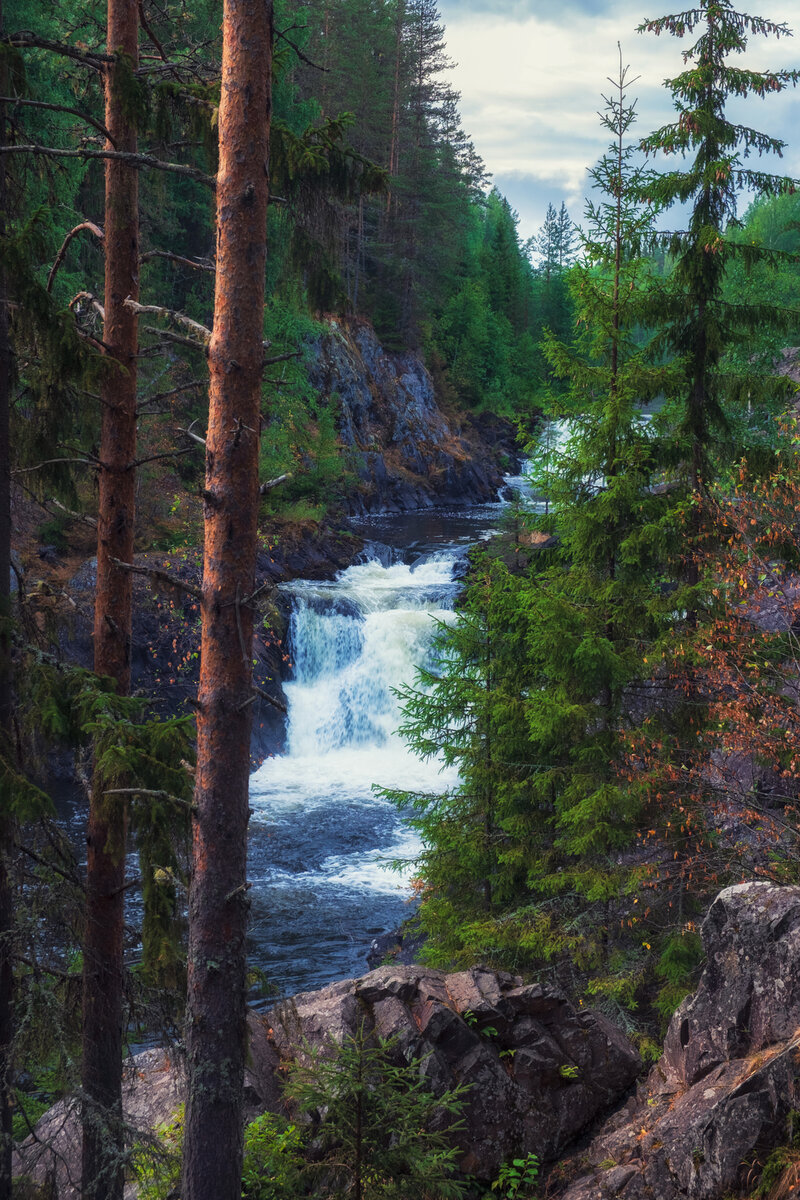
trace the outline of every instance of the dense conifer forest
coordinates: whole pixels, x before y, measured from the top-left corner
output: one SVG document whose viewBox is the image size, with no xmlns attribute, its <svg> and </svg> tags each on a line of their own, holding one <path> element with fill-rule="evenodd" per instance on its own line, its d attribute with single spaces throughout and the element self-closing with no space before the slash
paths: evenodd
<svg viewBox="0 0 800 1200">
<path fill-rule="evenodd" d="M 79 1123 L 81 1196 L 117 1200 L 133 1178 L 146 1200 L 299 1197 L 535 1197 L 541 1182 L 532 1152 L 483 1175 L 455 1148 L 470 1087 L 442 1081 L 395 1038 L 360 1025 L 333 1054 L 305 1046 L 286 1076 L 286 1118 L 247 1108 L 248 1014 L 259 964 L 246 962 L 248 781 L 254 704 L 285 705 L 253 682 L 254 636 L 279 629 L 276 589 L 259 564 L 274 547 L 355 534 L 348 524 L 373 447 L 344 437 L 341 398 L 313 383 L 323 340 L 369 327 L 392 362 L 423 364 L 449 429 L 482 422 L 524 462 L 528 485 L 491 538 L 472 550 L 458 599 L 413 682 L 398 683 L 400 733 L 417 756 L 457 770 L 451 787 L 383 789 L 420 841 L 410 866 L 416 905 L 405 932 L 431 969 L 510 971 L 609 1017 L 650 1064 L 676 1007 L 696 987 L 704 959 L 699 926 L 719 889 L 747 880 L 798 883 L 798 383 L 800 379 L 800 196 L 780 168 L 781 141 L 728 117 L 731 98 L 761 98 L 796 86 L 800 71 L 748 69 L 747 41 L 789 31 L 718 1 L 644 23 L 641 33 L 677 39 L 659 130 L 640 129 L 632 68 L 610 62 L 599 117 L 609 148 L 589 170 L 589 200 L 580 215 L 554 195 L 538 233 L 527 240 L 462 126 L 441 17 L 433 0 L 225 0 L 153 0 L 42 4 L 4 0 L 0 24 L 0 1198 L 52 1196 L 46 1180 L 19 1184 L 17 1150 L 49 1105 L 67 1096 Z M 133 1136 L 123 1116 L 123 1059 L 131 1045 L 186 1047 L 186 1102 L 161 1129 Z M 146 576 L 175 621 L 174 659 L 191 683 L 185 704 L 131 685 L 137 659 L 157 652 L 133 637 L 135 576 Z M 74 577 L 90 575 L 94 627 L 83 662 L 77 654 Z M 79 790 L 86 851 L 67 836 L 62 792 Z"/>
</svg>

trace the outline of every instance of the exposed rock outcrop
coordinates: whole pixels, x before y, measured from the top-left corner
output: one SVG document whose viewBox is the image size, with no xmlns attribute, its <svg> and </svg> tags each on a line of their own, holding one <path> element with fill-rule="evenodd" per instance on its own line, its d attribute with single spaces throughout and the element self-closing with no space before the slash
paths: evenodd
<svg viewBox="0 0 800 1200">
<path fill-rule="evenodd" d="M 554 1159 L 573 1137 L 628 1089 L 640 1069 L 638 1055 L 624 1035 L 600 1014 L 576 1011 L 561 992 L 538 985 L 523 986 L 520 978 L 478 967 L 452 975 L 418 966 L 393 965 L 312 993 L 302 994 L 276 1007 L 251 1031 L 252 1083 L 267 1108 L 275 1104 L 281 1063 L 293 1057 L 304 1043 L 317 1047 L 354 1033 L 364 1020 L 382 1036 L 397 1038 L 398 1050 L 406 1060 L 419 1057 L 434 1093 L 461 1083 L 470 1085 L 463 1114 L 465 1126 L 458 1139 L 463 1150 L 462 1169 L 483 1179 L 494 1179 L 500 1164 L 515 1154 L 534 1152 L 542 1159 Z"/>
<path fill-rule="evenodd" d="M 513 428 L 501 423 L 492 428 L 461 413 L 457 420 L 447 418 L 437 403 L 433 381 L 419 356 L 411 352 L 393 353 L 383 349 L 370 323 L 362 320 L 330 320 L 330 332 L 316 344 L 308 375 L 313 386 L 323 395 L 337 402 L 339 435 L 355 456 L 361 485 L 346 503 L 351 514 L 379 511 L 394 512 L 465 502 L 473 504 L 495 500 L 503 482 L 498 463 L 504 454 L 515 455 Z"/>
<path fill-rule="evenodd" d="M 780 887 L 754 881 L 726 889 L 715 900 L 701 928 L 708 961 L 696 993 L 682 1004 L 671 1021 L 662 1056 L 633 1100 L 594 1138 L 587 1155 L 593 1170 L 568 1188 L 564 1200 L 720 1200 L 729 1195 L 750 1195 L 766 1152 L 786 1139 L 787 1118 L 800 1104 L 800 887 Z"/>
<path fill-rule="evenodd" d="M 531 1152 L 553 1159 L 575 1135 L 626 1091 L 638 1073 L 639 1057 L 625 1037 L 601 1015 L 576 1011 L 560 992 L 537 985 L 523 986 L 517 977 L 478 968 L 450 975 L 418 966 L 392 966 L 285 1001 L 265 1015 L 250 1013 L 250 1061 L 245 1094 L 251 1117 L 262 1110 L 282 1111 L 281 1081 L 286 1063 L 309 1047 L 325 1048 L 358 1030 L 363 1022 L 386 1038 L 396 1038 L 397 1053 L 407 1061 L 417 1057 L 434 1093 L 468 1083 L 464 1129 L 459 1135 L 462 1169 L 487 1181 L 495 1178 L 499 1165 L 514 1154 Z M 43 1117 L 35 1129 L 41 1143 L 30 1138 L 21 1147 L 14 1167 L 42 1182 L 50 1173 L 58 1179 L 60 1198 L 75 1197 L 80 1143 L 74 1107 L 62 1102 Z M 135 1128 L 151 1130 L 167 1119 L 182 1097 L 183 1081 L 180 1064 L 155 1050 L 136 1057 L 127 1070 L 124 1090 L 126 1118 Z"/>
</svg>

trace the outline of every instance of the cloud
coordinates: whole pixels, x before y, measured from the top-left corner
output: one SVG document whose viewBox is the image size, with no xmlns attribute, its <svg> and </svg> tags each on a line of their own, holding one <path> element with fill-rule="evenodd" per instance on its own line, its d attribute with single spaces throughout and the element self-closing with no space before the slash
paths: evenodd
<svg viewBox="0 0 800 1200">
<path fill-rule="evenodd" d="M 618 0 L 611 4 L 585 0 L 571 0 L 573 13 L 583 12 L 581 19 L 553 15 L 553 6 L 532 0 L 447 0 L 439 5 L 447 27 L 447 50 L 456 63 L 450 80 L 461 93 L 463 123 L 499 187 L 520 212 L 522 237 L 530 236 L 543 221 L 547 203 L 565 200 L 574 217 L 581 215 L 587 184 L 587 171 L 605 151 L 609 139 L 597 116 L 618 69 L 618 40 L 631 77 L 640 77 L 629 89 L 629 98 L 637 97 L 638 120 L 633 132 L 642 136 L 674 119 L 674 110 L 663 80 L 682 71 L 682 43 L 673 38 L 638 34 L 634 31 L 644 16 L 644 0 Z M 791 108 L 797 100 L 787 93 L 762 104 L 757 100 L 730 104 L 730 117 L 783 138 L 791 145 L 784 159 L 764 160 L 764 169 L 800 175 L 800 160 Z M 754 38 L 746 56 L 746 65 L 756 70 L 791 63 L 793 45 Z"/>
<path fill-rule="evenodd" d="M 522 21 L 551 11 L 551 6 L 541 0 L 459 0 L 458 8 L 462 14 L 484 14 L 499 15 L 510 21 Z M 587 14 L 598 15 L 607 10 L 608 6 L 607 0 L 562 0 L 559 11 L 579 11 Z M 439 5 L 446 20 L 452 20 L 450 13 L 457 7 L 449 0 Z"/>
</svg>

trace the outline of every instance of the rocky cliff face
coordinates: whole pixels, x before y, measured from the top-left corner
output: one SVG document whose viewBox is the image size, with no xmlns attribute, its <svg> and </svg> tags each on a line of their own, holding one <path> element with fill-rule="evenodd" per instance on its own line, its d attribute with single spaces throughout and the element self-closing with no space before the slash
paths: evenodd
<svg viewBox="0 0 800 1200">
<path fill-rule="evenodd" d="M 334 319 L 329 322 L 329 333 L 317 343 L 309 373 L 312 386 L 337 404 L 340 437 L 353 456 L 361 484 L 347 503 L 351 515 L 377 511 L 393 512 L 459 503 L 477 503 L 495 500 L 502 483 L 501 461 L 515 455 L 513 430 L 508 424 L 464 416 L 446 416 L 437 403 L 432 377 L 416 353 L 390 353 L 381 346 L 372 327 L 364 321 Z"/>
<path fill-rule="evenodd" d="M 800 887 L 779 888 L 767 883 L 753 882 L 726 889 L 716 898 L 701 928 L 708 961 L 696 993 L 682 1004 L 671 1021 L 662 1056 L 633 1100 L 599 1132 L 586 1155 L 571 1164 L 573 1169 L 592 1168 L 564 1192 L 564 1200 L 713 1200 L 752 1195 L 769 1150 L 787 1140 L 789 1115 L 800 1106 Z"/>
</svg>

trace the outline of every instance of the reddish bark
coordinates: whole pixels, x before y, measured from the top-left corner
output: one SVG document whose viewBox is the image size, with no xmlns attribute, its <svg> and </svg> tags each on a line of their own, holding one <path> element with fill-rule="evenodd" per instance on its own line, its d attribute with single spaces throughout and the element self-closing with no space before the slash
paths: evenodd
<svg viewBox="0 0 800 1200">
<path fill-rule="evenodd" d="M 11 545 L 10 502 L 10 406 L 12 363 L 7 305 L 5 272 L 0 269 L 0 752 L 7 753 L 10 748 L 12 729 L 12 673 L 10 627 L 11 608 L 10 595 Z M 0 1200 L 12 1200 L 12 1152 L 13 1042 L 14 1030 L 13 1007 L 13 938 L 14 922 L 13 897 L 9 872 L 13 853 L 13 822 L 10 813 L 0 811 Z M 4 166 L 0 163 L 0 237 L 5 234 L 6 179 Z M 0 96 L 7 93 L 7 63 L 4 58 L 0 62 Z M 5 105 L 0 103 L 0 140 L 6 141 Z M 3 29 L 3 8 L 0 0 L 0 34 Z"/>
<path fill-rule="evenodd" d="M 138 171 L 118 160 L 108 160 L 105 177 L 105 320 L 103 340 L 118 364 L 103 384 L 99 491 L 97 581 L 94 630 L 94 665 L 96 673 L 113 677 L 121 694 L 130 689 L 131 575 L 114 566 L 113 559 L 132 563 L 135 496 L 137 316 L 123 304 L 127 296 L 138 297 Z M 123 1191 L 121 1109 L 124 883 L 127 812 L 121 797 L 105 797 L 103 783 L 96 772 L 92 787 L 88 832 L 87 898 L 83 986 L 83 1194 L 90 1200 L 120 1200 Z M 124 105 L 125 84 L 137 62 L 138 0 L 108 0 L 108 49 L 119 56 L 105 72 L 106 125 L 118 150 L 136 152 L 138 136 Z"/>
<path fill-rule="evenodd" d="M 227 0 L 224 5 L 222 91 L 219 119 L 220 162 L 217 180 L 217 264 L 213 336 L 209 347 L 210 397 L 206 460 L 204 577 L 203 582 L 201 668 L 198 707 L 198 756 L 189 916 L 187 1039 L 189 1082 L 185 1124 L 183 1200 L 239 1200 L 241 1195 L 243 1075 L 245 1058 L 246 934 L 246 849 L 252 684 L 252 612 L 246 601 L 254 587 L 257 541 L 258 469 L 271 89 L 272 4 L 263 0 Z"/>
</svg>

